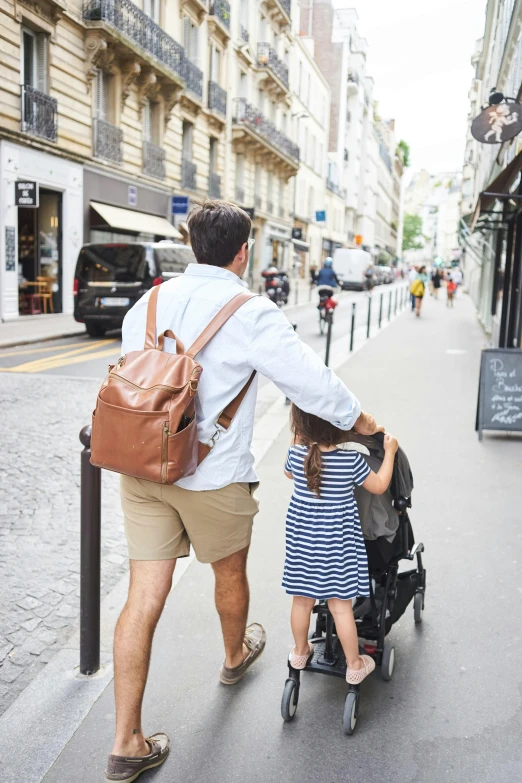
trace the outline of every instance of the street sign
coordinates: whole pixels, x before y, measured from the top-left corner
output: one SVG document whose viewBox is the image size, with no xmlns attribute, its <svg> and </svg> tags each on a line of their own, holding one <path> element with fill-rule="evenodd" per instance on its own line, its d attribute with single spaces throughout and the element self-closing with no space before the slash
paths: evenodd
<svg viewBox="0 0 522 783">
<path fill-rule="evenodd" d="M 522 129 L 522 105 L 514 102 L 505 103 L 503 102 L 488 107 L 472 121 L 471 132 L 474 138 L 481 143 L 490 144 L 499 144 L 511 139 L 518 135 Z"/>
<path fill-rule="evenodd" d="M 323 211 L 316 211 L 315 216 L 316 214 L 316 222 L 326 222 L 326 211 L 322 210 Z"/>
<path fill-rule="evenodd" d="M 189 198 L 184 196 L 171 196 L 171 215 L 187 215 L 189 210 Z"/>
<path fill-rule="evenodd" d="M 128 205 L 131 206 L 137 206 L 138 200 L 137 187 L 135 186 L 128 186 Z"/>
<path fill-rule="evenodd" d="M 251 220 L 254 220 L 255 216 L 255 211 L 254 207 L 250 208 L 242 207 L 243 211 L 249 216 Z"/>
<path fill-rule="evenodd" d="M 38 183 L 34 181 L 18 180 L 15 183 L 15 206 L 22 207 L 37 208 L 39 205 L 39 196 Z"/>
<path fill-rule="evenodd" d="M 482 441 L 482 430 L 494 430 L 518 432 L 522 432 L 522 349 L 498 349 L 486 349 L 482 351 L 479 384 L 479 390 L 476 421 L 476 429 Z"/>
</svg>

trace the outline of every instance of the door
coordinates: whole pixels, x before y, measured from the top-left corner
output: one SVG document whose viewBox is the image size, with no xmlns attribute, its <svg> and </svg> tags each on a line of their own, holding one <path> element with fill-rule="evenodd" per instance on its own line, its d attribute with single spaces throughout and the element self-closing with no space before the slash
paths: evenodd
<svg viewBox="0 0 522 783">
<path fill-rule="evenodd" d="M 45 279 L 49 291 L 52 295 L 52 310 L 48 307 L 47 312 L 54 310 L 55 314 L 62 312 L 63 302 L 62 222 L 62 194 L 55 191 L 40 189 L 39 199 L 38 220 L 38 276 Z"/>
</svg>

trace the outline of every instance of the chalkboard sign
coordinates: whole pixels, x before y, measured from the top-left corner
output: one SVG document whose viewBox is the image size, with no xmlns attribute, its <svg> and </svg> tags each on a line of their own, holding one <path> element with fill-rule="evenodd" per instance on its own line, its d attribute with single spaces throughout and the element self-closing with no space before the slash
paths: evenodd
<svg viewBox="0 0 522 783">
<path fill-rule="evenodd" d="M 7 226 L 5 228 L 5 268 L 6 272 L 16 271 L 16 232 L 15 227 Z"/>
<path fill-rule="evenodd" d="M 481 441 L 483 430 L 492 430 L 522 432 L 522 350 L 514 349 L 487 349 L 482 352 L 480 374 L 476 427 Z"/>
</svg>

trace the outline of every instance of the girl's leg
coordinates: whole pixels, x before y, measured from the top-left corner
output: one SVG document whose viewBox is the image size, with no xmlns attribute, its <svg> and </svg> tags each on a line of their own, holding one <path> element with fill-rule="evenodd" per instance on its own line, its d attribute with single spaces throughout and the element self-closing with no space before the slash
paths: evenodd
<svg viewBox="0 0 522 783">
<path fill-rule="evenodd" d="M 328 606 L 335 620 L 336 630 L 345 654 L 348 668 L 354 670 L 362 668 L 364 665 L 360 657 L 356 624 L 353 615 L 352 604 L 352 600 L 328 599 Z"/>
<path fill-rule="evenodd" d="M 422 298 L 420 297 L 416 297 L 415 302 L 415 311 L 417 316 L 420 316 L 420 312 L 422 303 Z"/>
<path fill-rule="evenodd" d="M 311 612 L 315 603 L 315 599 L 294 595 L 291 614 L 291 626 L 295 644 L 295 653 L 297 656 L 308 655 L 310 646 L 308 640 L 308 633 L 309 629 Z"/>
</svg>

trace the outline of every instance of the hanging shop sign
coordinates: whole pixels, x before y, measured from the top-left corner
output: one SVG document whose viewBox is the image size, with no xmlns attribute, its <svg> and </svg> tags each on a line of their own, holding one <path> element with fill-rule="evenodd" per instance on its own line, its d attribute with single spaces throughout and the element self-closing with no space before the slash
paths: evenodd
<svg viewBox="0 0 522 783">
<path fill-rule="evenodd" d="M 15 183 L 15 206 L 22 207 L 37 208 L 39 205 L 39 194 L 38 183 L 34 181 L 18 180 Z"/>
<path fill-rule="evenodd" d="M 474 120 L 471 126 L 471 133 L 477 141 L 487 144 L 500 144 L 517 136 L 522 130 L 522 105 L 511 98 L 505 98 L 502 93 L 492 92 L 489 99 L 489 104 Z"/>
<path fill-rule="evenodd" d="M 297 240 L 302 240 L 303 236 L 302 232 L 302 228 L 294 228 L 296 227 L 292 228 L 292 239 Z"/>
</svg>

